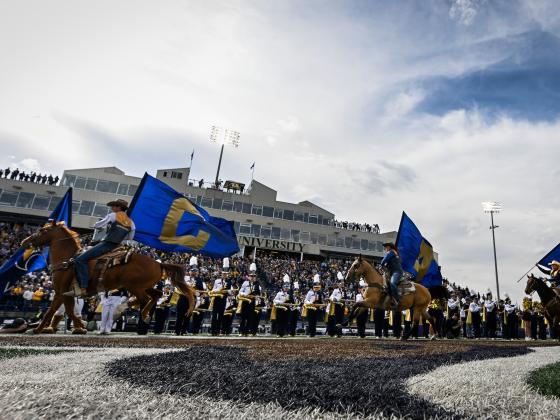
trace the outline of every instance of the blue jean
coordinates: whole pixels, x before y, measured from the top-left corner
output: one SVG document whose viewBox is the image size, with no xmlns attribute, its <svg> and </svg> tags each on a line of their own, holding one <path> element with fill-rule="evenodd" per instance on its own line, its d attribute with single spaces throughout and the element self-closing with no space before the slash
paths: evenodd
<svg viewBox="0 0 560 420">
<path fill-rule="evenodd" d="M 82 288 L 87 288 L 89 281 L 88 261 L 98 258 L 103 255 L 109 252 L 120 245 L 116 243 L 107 242 L 103 241 L 93 247 L 77 257 L 74 260 L 76 276 L 79 283 Z"/>
<path fill-rule="evenodd" d="M 391 293 L 395 300 L 399 301 L 398 290 L 398 285 L 400 282 L 403 275 L 403 273 L 401 272 L 396 272 L 391 275 L 391 279 L 390 283 Z"/>
</svg>

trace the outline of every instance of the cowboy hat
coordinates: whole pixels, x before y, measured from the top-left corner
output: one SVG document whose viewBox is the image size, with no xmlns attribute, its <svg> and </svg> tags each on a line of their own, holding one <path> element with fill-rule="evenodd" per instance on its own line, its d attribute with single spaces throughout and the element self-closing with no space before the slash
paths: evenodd
<svg viewBox="0 0 560 420">
<path fill-rule="evenodd" d="M 397 249 L 396 245 L 392 242 L 385 242 L 387 243 L 383 243 L 383 247 L 388 247 L 392 249 Z"/>
<path fill-rule="evenodd" d="M 120 207 L 123 211 L 127 209 L 128 209 L 128 202 L 122 199 L 116 199 L 118 200 L 108 202 L 106 205 L 108 206 L 106 207 L 111 207 L 115 206 Z"/>
<path fill-rule="evenodd" d="M 548 264 L 548 265 L 553 266 L 553 265 L 560 266 L 560 262 L 556 261 L 558 260 L 553 260 L 553 261 Z"/>
</svg>

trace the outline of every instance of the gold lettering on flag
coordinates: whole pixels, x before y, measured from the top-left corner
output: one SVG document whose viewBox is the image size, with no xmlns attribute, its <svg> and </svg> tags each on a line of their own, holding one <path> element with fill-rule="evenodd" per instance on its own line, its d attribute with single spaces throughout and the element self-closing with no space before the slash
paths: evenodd
<svg viewBox="0 0 560 420">
<path fill-rule="evenodd" d="M 196 236 L 190 235 L 177 236 L 177 231 L 179 223 L 185 212 L 187 212 L 197 216 L 203 219 L 203 217 L 192 203 L 185 198 L 179 198 L 174 200 L 164 221 L 164 222 L 159 240 L 164 243 L 184 246 L 196 250 L 202 249 L 208 242 L 210 238 L 210 234 L 206 231 L 200 230 Z"/>
</svg>

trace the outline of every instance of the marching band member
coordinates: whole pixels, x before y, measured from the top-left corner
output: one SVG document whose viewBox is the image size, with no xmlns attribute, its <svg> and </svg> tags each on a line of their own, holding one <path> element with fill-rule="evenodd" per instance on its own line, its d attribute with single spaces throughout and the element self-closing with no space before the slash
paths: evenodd
<svg viewBox="0 0 560 420">
<path fill-rule="evenodd" d="M 226 298 L 225 309 L 224 314 L 222 320 L 220 333 L 223 335 L 230 335 L 232 331 L 232 325 L 235 314 L 237 307 L 237 299 L 233 296 L 227 296 Z"/>
<path fill-rule="evenodd" d="M 228 257 L 223 259 L 222 277 L 215 280 L 212 290 L 210 294 L 211 302 L 210 306 L 212 310 L 211 329 L 211 334 L 216 337 L 220 332 L 226 305 L 226 299 L 228 294 L 231 293 L 231 281 L 229 277 L 230 262 Z"/>
<path fill-rule="evenodd" d="M 175 335 L 179 336 L 187 333 L 191 318 L 186 316 L 186 312 L 188 308 L 188 301 L 179 288 L 176 288 L 171 303 L 176 298 L 176 312 Z M 185 282 L 192 285 L 192 281 L 198 270 L 198 260 L 196 256 L 192 256 L 189 261 L 189 275 L 185 275 Z"/>
<path fill-rule="evenodd" d="M 507 337 L 511 340 L 518 338 L 518 327 L 517 306 L 516 304 L 512 304 L 510 298 L 506 297 L 505 301 L 504 310 L 504 322 L 506 326 L 507 330 Z"/>
<path fill-rule="evenodd" d="M 250 268 L 249 278 L 243 282 L 238 294 L 238 307 L 237 311 L 241 316 L 239 328 L 240 336 L 248 336 L 252 329 L 252 324 L 254 319 L 255 301 L 255 295 L 260 295 L 260 287 L 256 279 L 256 273 L 257 267 L 255 263 L 251 263 Z"/>
<path fill-rule="evenodd" d="M 328 317 L 327 328 L 329 336 L 334 337 L 335 335 L 340 338 L 342 335 L 342 328 L 337 328 L 336 325 L 342 323 L 344 319 L 344 312 L 342 298 L 343 300 L 343 290 L 344 284 L 343 280 L 339 279 L 337 286 L 333 291 L 329 297 L 329 302 L 327 308 Z"/>
<path fill-rule="evenodd" d="M 472 332 L 471 339 L 473 336 L 477 339 L 480 338 L 480 311 L 481 309 L 476 299 L 476 296 L 472 296 L 472 300 L 469 306 L 469 312 L 471 319 L 472 328 Z"/>
<path fill-rule="evenodd" d="M 300 313 L 300 308 L 301 304 L 299 288 L 299 284 L 296 280 L 293 284 L 293 289 L 289 291 L 290 297 L 289 301 L 292 305 L 290 308 L 287 331 L 289 335 L 293 337 L 296 335 L 297 323 Z"/>
<path fill-rule="evenodd" d="M 255 300 L 255 304 L 254 302 L 255 307 L 253 312 L 251 324 L 251 332 L 250 330 L 251 335 L 256 336 L 258 332 L 259 324 L 260 324 L 262 311 L 266 309 L 266 305 L 265 298 L 256 295 Z"/>
<path fill-rule="evenodd" d="M 195 308 L 192 315 L 192 334 L 196 335 L 200 332 L 205 314 L 209 307 L 210 303 L 208 295 L 208 287 L 199 274 L 198 265 L 191 267 L 191 281 L 194 286 L 196 299 Z"/>
<path fill-rule="evenodd" d="M 170 307 L 170 302 L 172 297 L 171 288 L 169 284 L 165 284 L 162 291 L 163 292 L 162 296 L 158 299 L 154 315 L 154 328 L 153 330 L 154 334 L 160 334 L 164 331 L 165 325 L 169 315 Z"/>
<path fill-rule="evenodd" d="M 368 317 L 368 308 L 359 308 L 359 312 L 356 317 L 357 333 L 360 338 L 365 338 L 366 325 Z M 356 303 L 360 302 L 364 300 L 364 295 L 367 285 L 363 279 L 360 279 L 359 284 L 358 293 L 356 294 L 355 301 Z"/>
<path fill-rule="evenodd" d="M 308 321 L 308 335 L 313 338 L 316 334 L 316 327 L 317 323 L 318 315 L 320 308 L 323 304 L 322 300 L 321 285 L 320 278 L 319 274 L 315 274 L 313 282 L 313 288 L 309 290 L 305 298 L 304 303 L 304 309 L 301 316 L 306 316 Z"/>
<path fill-rule="evenodd" d="M 289 276 L 286 274 L 284 277 L 284 281 L 282 286 L 282 290 L 277 293 L 273 301 L 274 306 L 273 310 L 276 316 L 275 316 L 277 328 L 277 337 L 285 337 L 287 327 L 290 308 L 284 304 L 288 303 L 290 297 L 289 292 L 290 287 Z"/>
<path fill-rule="evenodd" d="M 496 338 L 497 320 L 497 304 L 492 298 L 492 294 L 488 292 L 486 301 L 484 303 L 484 307 L 486 319 L 486 331 L 488 338 L 494 339 Z"/>
<path fill-rule="evenodd" d="M 102 306 L 102 313 L 99 334 L 106 335 L 111 333 L 114 320 L 114 314 L 120 304 L 125 302 L 127 298 L 127 293 L 126 289 L 122 288 L 109 291 L 103 293 Z"/>
</svg>

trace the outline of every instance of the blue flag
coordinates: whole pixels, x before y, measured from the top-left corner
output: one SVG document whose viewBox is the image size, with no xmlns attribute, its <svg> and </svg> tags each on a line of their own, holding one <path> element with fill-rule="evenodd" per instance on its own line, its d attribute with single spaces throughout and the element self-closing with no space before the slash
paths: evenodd
<svg viewBox="0 0 560 420">
<path fill-rule="evenodd" d="M 550 269 L 549 265 L 553 260 L 560 261 L 560 244 L 559 244 L 554 248 L 541 259 L 536 264 L 541 271 L 542 271 L 541 266 L 547 268 L 545 269 Z M 546 272 L 548 271 L 543 271 Z"/>
<path fill-rule="evenodd" d="M 239 248 L 232 222 L 224 219 L 210 216 L 204 209 L 193 203 L 184 196 L 164 183 L 149 175 L 145 174 L 131 204 L 128 214 L 136 226 L 134 240 L 162 251 L 198 253 L 213 257 L 226 257 L 238 252 Z"/>
<path fill-rule="evenodd" d="M 427 287 L 441 286 L 443 279 L 437 262 L 434 258 L 432 245 L 425 239 L 411 219 L 403 212 L 400 224 L 396 243 L 404 270 L 412 274 L 416 281 Z"/>
<path fill-rule="evenodd" d="M 49 251 L 47 246 L 40 252 L 28 248 L 20 247 L 11 258 L 4 263 L 0 268 L 0 297 L 22 276 L 28 273 L 44 270 L 48 264 L 48 257 Z M 69 188 L 64 196 L 50 216 L 48 220 L 63 221 L 69 227 L 71 226 L 72 208 L 72 188 Z"/>
</svg>

